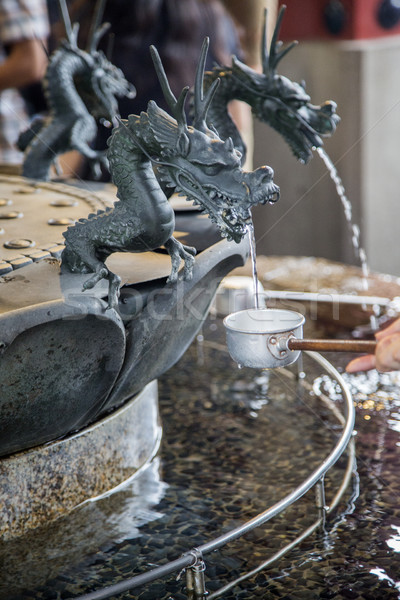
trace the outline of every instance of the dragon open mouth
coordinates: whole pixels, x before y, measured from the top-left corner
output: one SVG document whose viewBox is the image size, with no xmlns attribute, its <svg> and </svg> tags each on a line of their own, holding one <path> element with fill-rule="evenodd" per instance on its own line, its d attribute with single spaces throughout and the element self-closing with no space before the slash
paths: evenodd
<svg viewBox="0 0 400 600">
<path fill-rule="evenodd" d="M 313 148 L 322 146 L 323 142 L 321 138 L 315 130 L 311 128 L 301 127 L 300 131 L 303 137 L 304 146 L 308 145 L 309 149 L 313 150 Z"/>
<path fill-rule="evenodd" d="M 213 188 L 206 189 L 208 199 L 212 201 L 213 207 L 208 211 L 211 219 L 219 228 L 221 236 L 239 243 L 247 233 L 248 227 L 252 222 L 251 207 L 256 204 L 274 204 L 279 198 L 280 194 L 278 186 L 270 182 L 267 187 L 262 185 L 251 192 L 248 188 L 245 195 L 229 196 Z"/>
<path fill-rule="evenodd" d="M 290 130 L 282 127 L 280 133 L 287 143 L 298 160 L 304 164 L 308 163 L 312 156 L 314 148 L 322 147 L 323 143 L 321 138 L 313 128 L 302 126 L 297 129 Z"/>
<path fill-rule="evenodd" d="M 302 162 L 307 163 L 312 156 L 313 149 L 323 146 L 323 137 L 331 135 L 335 130 L 340 118 L 336 113 L 336 104 L 330 101 L 325 103 L 320 107 L 307 102 L 299 106 L 295 106 L 278 97 L 270 96 L 257 106 L 256 116 L 267 123 L 281 134 L 290 147 L 297 158 Z"/>
<path fill-rule="evenodd" d="M 298 119 L 300 124 L 299 129 L 299 133 L 301 137 L 299 141 L 298 152 L 300 159 L 307 162 L 314 148 L 322 147 L 323 143 L 322 137 L 330 135 L 335 131 L 337 125 L 340 121 L 339 117 L 335 112 L 336 108 L 336 104 L 332 102 L 327 102 L 321 107 L 303 107 L 298 110 Z"/>
<path fill-rule="evenodd" d="M 268 204 L 274 204 L 279 200 L 280 196 L 280 192 L 279 187 L 278 189 L 276 185 L 276 189 L 266 196 L 266 197 L 259 201 L 259 203 L 263 205 Z"/>
<path fill-rule="evenodd" d="M 252 224 L 252 219 L 250 211 L 248 209 L 246 217 L 240 216 L 234 208 L 223 209 L 221 213 L 221 218 L 225 226 L 219 226 L 220 230 L 222 236 L 237 243 L 239 243 L 246 234 L 248 230 L 248 225 Z"/>
<path fill-rule="evenodd" d="M 213 186 L 200 185 L 180 173 L 176 190 L 180 196 L 186 196 L 187 200 L 192 201 L 194 204 L 202 207 L 202 212 L 207 213 L 212 222 L 218 227 L 221 236 L 227 238 L 228 242 L 232 240 L 239 243 L 247 232 L 247 225 L 252 222 L 250 208 L 253 203 L 248 194 L 239 196 L 239 194 L 229 196 Z M 264 201 L 269 201 L 269 196 Z M 271 201 L 273 196 L 271 193 Z"/>
</svg>

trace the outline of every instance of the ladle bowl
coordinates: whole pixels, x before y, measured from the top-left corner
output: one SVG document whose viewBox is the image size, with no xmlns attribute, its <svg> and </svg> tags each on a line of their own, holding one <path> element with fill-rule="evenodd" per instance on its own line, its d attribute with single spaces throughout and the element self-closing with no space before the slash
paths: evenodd
<svg viewBox="0 0 400 600">
<path fill-rule="evenodd" d="M 374 353 L 376 345 L 375 340 L 341 340 L 303 339 L 303 325 L 306 319 L 301 313 L 282 309 L 248 309 L 229 314 L 223 321 L 226 329 L 226 340 L 230 355 L 239 365 L 254 368 L 269 368 L 284 367 L 293 363 L 298 359 L 301 350 L 336 351 Z"/>
</svg>

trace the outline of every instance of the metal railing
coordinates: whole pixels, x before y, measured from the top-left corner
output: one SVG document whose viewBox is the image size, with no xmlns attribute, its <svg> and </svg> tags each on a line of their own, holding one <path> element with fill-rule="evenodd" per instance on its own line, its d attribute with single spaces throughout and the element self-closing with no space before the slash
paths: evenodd
<svg viewBox="0 0 400 600">
<path fill-rule="evenodd" d="M 332 364 L 319 354 L 314 352 L 305 352 L 338 382 L 342 390 L 346 409 L 346 418 L 342 415 L 335 404 L 321 393 L 320 396 L 334 413 L 343 428 L 340 438 L 332 451 L 304 482 L 281 500 L 252 519 L 232 530 L 186 552 L 177 559 L 138 575 L 99 590 L 75 597 L 75 600 L 104 600 L 150 583 L 173 573 L 180 573 L 186 570 L 186 589 L 189 597 L 193 600 L 202 600 L 207 594 L 204 578 L 205 563 L 204 556 L 226 545 L 265 523 L 285 510 L 315 486 L 316 505 L 318 517 L 315 522 L 303 532 L 299 536 L 253 570 L 229 583 L 207 596 L 208 600 L 217 598 L 236 585 L 261 571 L 286 554 L 318 529 L 324 528 L 327 516 L 335 509 L 351 481 L 355 463 L 355 451 L 353 435 L 355 412 L 351 393 L 345 381 Z M 326 506 L 324 480 L 325 475 L 347 449 L 349 449 L 347 465 L 341 485 L 329 506 Z M 306 381 L 301 382 L 307 386 Z"/>
</svg>

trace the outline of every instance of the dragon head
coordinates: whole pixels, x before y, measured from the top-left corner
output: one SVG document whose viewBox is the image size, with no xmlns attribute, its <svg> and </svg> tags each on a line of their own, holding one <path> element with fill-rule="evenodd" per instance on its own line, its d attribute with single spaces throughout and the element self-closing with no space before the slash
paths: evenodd
<svg viewBox="0 0 400 600">
<path fill-rule="evenodd" d="M 280 10 L 268 53 L 266 37 L 267 12 L 264 13 L 264 24 L 262 46 L 262 53 L 263 73 L 258 73 L 244 64 L 234 57 L 232 61 L 232 74 L 240 83 L 241 87 L 245 90 L 246 100 L 252 107 L 253 112 L 258 119 L 268 124 L 278 131 L 287 142 L 295 155 L 300 161 L 307 163 L 312 156 L 312 149 L 323 145 L 322 137 L 331 135 L 335 130 L 340 119 L 336 112 L 336 103 L 328 101 L 319 106 L 312 104 L 303 84 L 296 83 L 285 77 L 276 73 L 276 69 L 279 62 L 298 42 L 293 42 L 281 50 L 282 42 L 277 41 L 286 6 L 282 6 Z"/>
<path fill-rule="evenodd" d="M 113 116 L 118 113 L 118 106 L 117 97 L 135 97 L 136 93 L 135 87 L 127 81 L 122 71 L 110 62 L 102 51 L 95 51 L 90 54 L 91 63 L 90 74 L 90 87 L 92 91 L 92 110 L 91 112 L 96 119 L 105 119 L 112 121 Z"/>
<path fill-rule="evenodd" d="M 148 131 L 147 140 L 161 159 L 156 160 L 158 176 L 163 183 L 196 204 L 200 205 L 217 226 L 222 237 L 239 242 L 247 232 L 247 227 L 251 222 L 251 208 L 255 205 L 275 202 L 279 197 L 279 187 L 273 183 L 273 171 L 269 166 L 262 167 L 252 172 L 244 172 L 241 167 L 241 154 L 235 148 L 231 138 L 223 141 L 215 130 L 209 128 L 206 123 L 207 112 L 219 81 L 215 82 L 203 97 L 203 82 L 205 61 L 209 42 L 207 38 L 203 45 L 196 77 L 194 92 L 194 118 L 192 127 L 187 125 L 184 107 L 189 87 L 183 89 L 177 101 L 171 90 L 157 52 L 153 46 L 151 50 L 154 63 L 165 96 L 172 113 L 173 117 L 158 107 L 154 101 L 149 102 L 148 110 L 140 116 L 140 131 Z M 130 131 L 138 123 L 137 118 L 132 115 L 129 119 Z"/>
<path fill-rule="evenodd" d="M 117 68 L 106 56 L 103 52 L 97 49 L 99 42 L 110 27 L 110 23 L 104 23 L 100 26 L 105 0 L 98 0 L 90 34 L 87 43 L 86 49 L 79 48 L 78 41 L 79 23 L 70 24 L 66 0 L 59 0 L 66 30 L 67 37 L 62 46 L 80 58 L 82 68 L 75 78 L 75 83 L 79 94 L 89 111 L 96 120 L 107 120 L 111 122 L 115 114 L 118 114 L 118 108 L 117 97 L 135 97 L 136 93 L 135 87 L 127 81 L 121 69 Z"/>
</svg>

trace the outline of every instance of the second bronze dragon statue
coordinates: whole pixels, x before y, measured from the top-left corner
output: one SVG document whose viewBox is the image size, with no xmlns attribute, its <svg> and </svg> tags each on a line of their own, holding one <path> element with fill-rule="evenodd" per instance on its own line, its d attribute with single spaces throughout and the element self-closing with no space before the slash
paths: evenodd
<svg viewBox="0 0 400 600">
<path fill-rule="evenodd" d="M 90 145 L 96 135 L 98 122 L 103 120 L 111 122 L 119 111 L 116 97 L 125 96 L 134 97 L 136 91 L 133 85 L 128 82 L 121 70 L 111 63 L 104 53 L 97 49 L 98 43 L 109 27 L 108 23 L 100 24 L 105 0 L 98 0 L 96 7 L 92 28 L 86 49 L 79 48 L 78 43 L 79 24 L 71 25 L 65 0 L 59 0 L 67 36 L 58 49 L 51 55 L 43 84 L 44 91 L 48 106 L 48 114 L 36 118 L 28 129 L 19 136 L 18 146 L 24 153 L 22 175 L 29 178 L 43 181 L 49 179 L 52 165 L 56 164 L 57 156 L 71 150 L 77 150 L 88 160 L 95 175 L 100 173 L 100 163 L 106 163 L 105 152 L 93 149 Z"/>
<path fill-rule="evenodd" d="M 311 159 L 313 148 L 323 146 L 322 138 L 333 134 L 340 119 L 336 112 L 336 103 L 327 100 L 320 106 L 312 104 L 310 96 L 305 92 L 305 84 L 299 84 L 276 72 L 278 64 L 298 42 L 293 42 L 284 48 L 278 38 L 286 7 L 282 6 L 279 13 L 269 49 L 267 42 L 267 11 L 264 12 L 264 19 L 261 49 L 261 57 L 263 72 L 259 73 L 233 57 L 231 66 L 217 66 L 211 71 L 205 73 L 204 85 L 207 89 L 219 78 L 220 83 L 208 115 L 208 120 L 217 130 L 222 139 L 232 138 L 236 147 L 242 154 L 242 164 L 245 161 L 246 148 L 238 130 L 228 112 L 228 103 L 233 100 L 239 100 L 249 104 L 255 117 L 275 129 L 286 141 L 297 159 L 306 164 Z"/>
<path fill-rule="evenodd" d="M 120 278 L 109 270 L 104 262 L 113 252 L 144 252 L 164 246 L 171 258 L 172 268 L 168 281 L 176 281 L 181 260 L 185 260 L 184 277 L 191 278 L 196 249 L 185 246 L 173 237 L 175 222 L 174 212 L 158 181 L 201 206 L 218 228 L 222 237 L 238 242 L 246 235 L 248 226 L 251 222 L 251 207 L 260 203 L 275 202 L 279 197 L 279 188 L 273 183 L 273 171 L 268 165 L 251 172 L 244 172 L 241 167 L 241 156 L 230 139 L 222 141 L 215 130 L 207 126 L 207 114 L 218 85 L 218 80 L 203 95 L 203 77 L 208 44 L 205 39 L 197 71 L 194 92 L 194 118 L 192 127 L 187 124 L 184 107 L 189 88 L 184 88 L 177 100 L 172 92 L 156 49 L 151 49 L 154 64 L 172 116 L 161 110 L 153 100 L 149 102 L 147 111 L 138 116 L 131 114 L 127 120 L 121 120 L 109 139 L 108 159 L 113 182 L 118 188 L 118 200 L 112 208 L 91 215 L 68 228 L 64 234 L 66 246 L 62 256 L 62 266 L 73 272 L 92 274 L 84 284 L 84 289 L 90 289 L 102 279 L 109 279 L 109 307 L 117 308 Z M 153 168 L 154 163 L 157 167 L 157 177 Z"/>
</svg>

